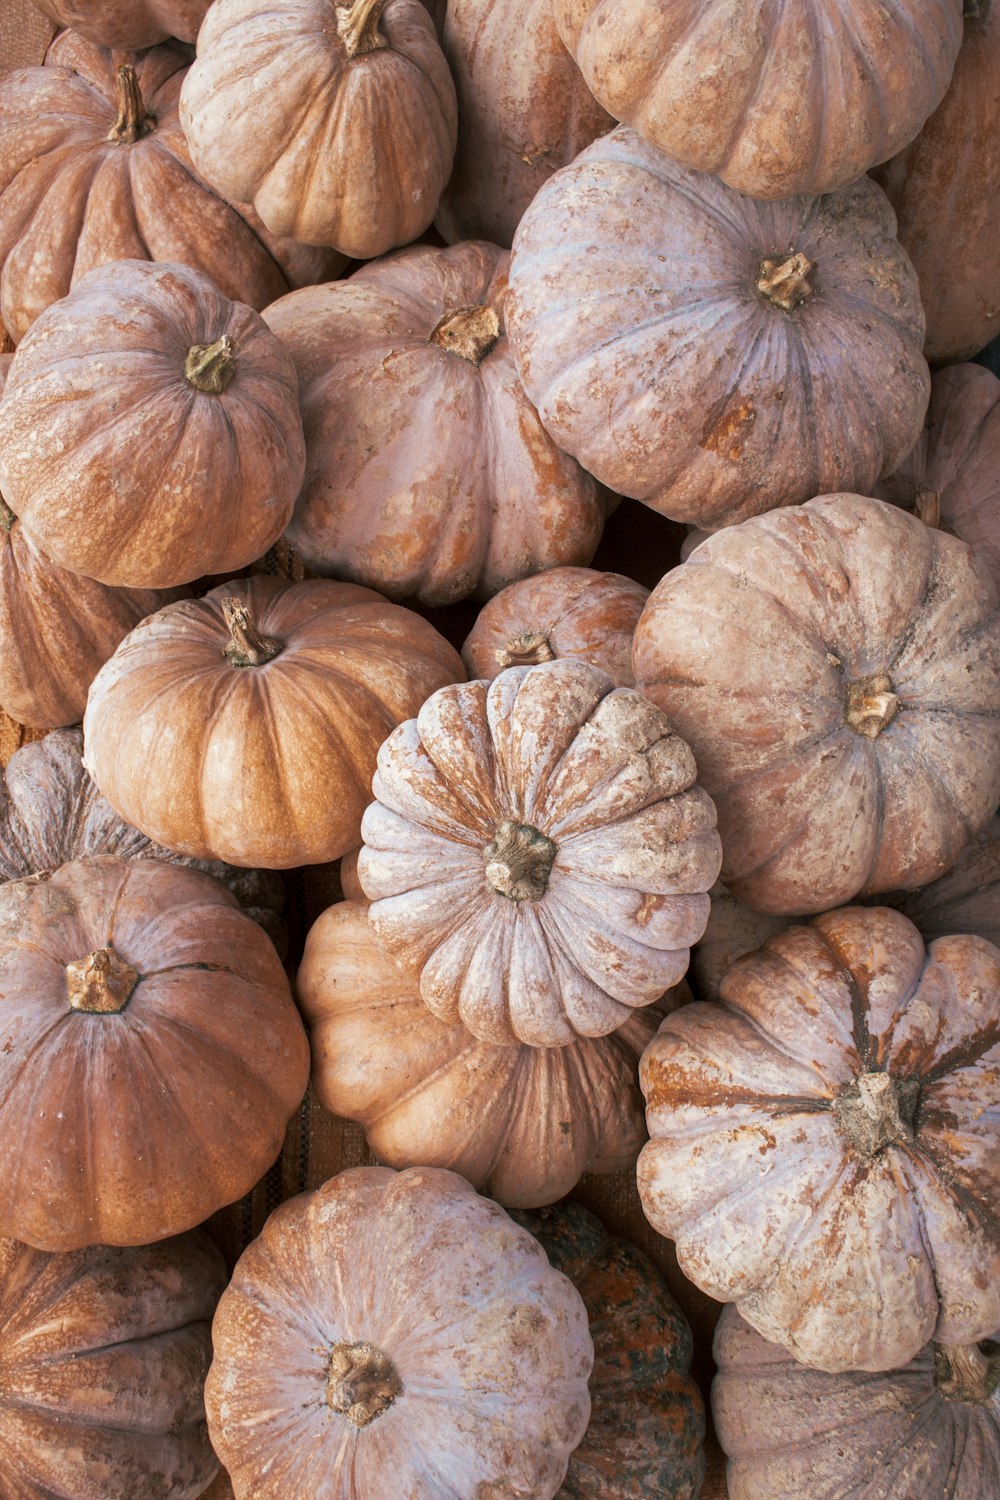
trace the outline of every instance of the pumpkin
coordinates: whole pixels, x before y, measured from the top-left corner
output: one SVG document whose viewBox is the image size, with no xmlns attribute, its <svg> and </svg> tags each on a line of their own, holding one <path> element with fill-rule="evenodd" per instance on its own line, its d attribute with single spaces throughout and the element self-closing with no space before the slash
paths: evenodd
<svg viewBox="0 0 1000 1500">
<path fill-rule="evenodd" d="M 382 745 L 372 786 L 377 801 L 364 812 L 358 870 L 376 937 L 406 971 L 419 978 L 420 994 L 434 1014 L 488 1042 L 552 1047 L 617 1030 L 634 1007 L 648 1005 L 684 976 L 691 945 L 703 932 L 721 856 L 712 801 L 695 782 L 695 759 L 658 710 L 633 689 L 617 688 L 607 674 L 581 661 L 565 659 L 534 667 L 508 668 L 490 684 L 478 681 L 440 689 Z"/>
<path fill-rule="evenodd" d="M 700 1393 L 688 1373 L 692 1350 L 691 1332 L 654 1265 L 630 1244 L 608 1235 L 598 1220 L 579 1204 L 569 1203 L 512 1216 L 540 1241 L 552 1265 L 570 1279 L 584 1300 L 594 1344 L 594 1366 L 590 1382 L 592 1409 L 587 1433 L 571 1457 L 559 1500 L 646 1500 L 655 1495 L 674 1500 L 697 1500 L 704 1475 L 704 1413 Z"/>
<path fill-rule="evenodd" d="M 545 183 L 522 218 L 514 240 L 506 318 L 521 380 L 552 438 L 604 484 L 672 518 L 711 530 L 827 492 L 870 489 L 881 473 L 895 469 L 918 440 L 929 396 L 929 373 L 922 355 L 923 316 L 915 274 L 894 236 L 895 218 L 882 192 L 866 177 L 839 193 L 769 205 L 744 198 L 713 177 L 676 165 L 622 126 L 596 141 Z"/>
<path fill-rule="evenodd" d="M 14 751 L 0 779 L 0 882 L 47 877 L 66 862 L 97 855 L 113 855 L 123 859 L 154 859 L 197 868 L 225 884 L 248 915 L 261 926 L 283 955 L 288 945 L 288 936 L 282 916 L 286 898 L 281 877 L 271 871 L 231 867 L 219 861 L 195 861 L 154 843 L 122 820 L 111 808 L 82 764 L 83 738 L 80 728 L 59 729 Z"/>
<path fill-rule="evenodd" d="M 995 144 L 1000 127 L 1000 10 L 988 0 L 965 0 L 963 38 L 951 83 L 941 103 L 913 141 L 874 173 L 897 213 L 899 238 L 917 270 L 927 321 L 925 355 L 933 363 L 968 359 L 1000 333 L 1000 277 L 995 250 L 1000 229 L 1000 156 Z"/>
<path fill-rule="evenodd" d="M 497 1046 L 476 1040 L 464 1027 L 439 1020 L 421 1000 L 418 988 L 381 950 L 368 924 L 366 903 L 351 900 L 329 907 L 311 927 L 296 978 L 297 1002 L 310 1030 L 313 1094 L 330 1113 L 362 1123 L 370 1149 L 388 1166 L 428 1165 L 453 1169 L 504 1206 L 534 1207 L 554 1202 L 575 1186 L 583 1171 L 605 1173 L 631 1169 L 646 1137 L 637 1074 L 638 1059 L 666 1010 L 690 998 L 684 985 L 629 1017 L 618 1030 L 603 1038 L 578 1039 L 564 1047 Z"/>
<path fill-rule="evenodd" d="M 454 156 L 457 122 L 455 89 L 429 14 L 419 0 L 361 0 L 335 5 L 332 0 L 286 0 L 278 12 L 264 0 L 216 0 L 198 35 L 198 53 L 180 94 L 181 121 L 197 170 L 224 196 L 251 203 L 271 230 L 311 244 L 332 246 L 349 257 L 370 258 L 414 239 L 430 225 Z"/>
<path fill-rule="evenodd" d="M 616 118 L 631 125 L 656 148 L 685 165 L 720 176 L 730 187 L 758 199 L 779 199 L 802 193 L 828 193 L 853 183 L 871 164 L 886 160 L 912 139 L 945 94 L 962 40 L 961 7 L 952 0 L 887 0 L 878 6 L 830 6 L 823 0 L 795 0 L 777 7 L 762 0 L 711 0 L 695 5 L 686 0 L 554 0 L 556 26 L 595 96 Z"/>
<path fill-rule="evenodd" d="M 968 838 L 985 825 L 1000 801 L 1000 617 L 995 586 L 970 547 L 888 504 L 861 496 L 834 495 L 759 517 L 706 540 L 652 592 L 635 633 L 634 660 L 637 686 L 660 707 L 694 751 L 701 781 L 717 804 L 724 851 L 722 879 L 734 894 L 762 911 L 784 914 L 822 911 L 860 895 L 925 885 L 951 868 Z"/>
<path fill-rule="evenodd" d="M 930 1339 L 950 1345 L 974 1343 L 1000 1325 L 1000 1227 L 997 1222 L 1000 1098 L 1000 950 L 975 935 L 939 938 L 926 949 L 914 924 L 891 908 L 842 908 L 776 935 L 732 965 L 721 982 L 722 1005 L 698 1001 L 666 1018 L 639 1065 L 651 1139 L 639 1157 L 637 1178 L 644 1211 L 658 1232 L 676 1239 L 680 1269 L 710 1296 L 736 1305 L 744 1320 L 804 1363 L 826 1371 L 894 1369 L 912 1359 Z"/>
<path fill-rule="evenodd" d="M 508 248 L 520 218 L 544 180 L 615 123 L 594 98 L 556 32 L 549 3 L 534 0 L 451 0 L 444 17 L 443 48 L 454 78 L 458 97 L 459 135 L 452 173 L 438 207 L 434 225 L 449 242 L 480 238 Z"/>
<path fill-rule="evenodd" d="M 44 311 L 16 350 L 0 407 L 0 486 L 10 507 L 53 561 L 106 584 L 140 588 L 170 588 L 209 573 L 238 569 L 260 556 L 277 540 L 289 518 L 305 464 L 294 367 L 280 343 L 252 309 L 226 299 L 205 276 L 184 266 L 123 261 L 93 270 L 62 300 Z"/>
<path fill-rule="evenodd" d="M 305 1093 L 309 1050 L 280 961 L 270 941 L 221 884 L 201 872 L 152 860 L 125 860 L 106 856 L 67 863 L 48 877 L 8 882 L 0 891 L 0 1231 L 44 1250 L 71 1250 L 94 1244 L 143 1244 L 184 1231 L 248 1191 L 277 1157 L 287 1121 Z"/>
<path fill-rule="evenodd" d="M 939 371 L 933 378 L 931 400 L 924 429 L 915 448 L 894 473 L 880 481 L 876 493 L 881 497 L 918 513 L 928 524 L 940 526 L 965 540 L 985 563 L 1000 589 L 1000 381 L 990 370 L 976 364 L 959 364 Z"/>
<path fill-rule="evenodd" d="M 982 1345 L 951 1346 L 929 1343 L 903 1368 L 875 1376 L 848 1372 L 830 1375 L 803 1367 L 777 1345 L 767 1343 L 728 1306 L 719 1322 L 713 1347 L 719 1368 L 711 1390 L 715 1426 L 728 1457 L 727 1481 L 729 1500 L 862 1500 L 897 1500 L 914 1497 L 978 1500 L 1000 1492 L 1000 1358 L 996 1338 Z"/>
<path fill-rule="evenodd" d="M 241 1258 L 213 1321 L 214 1356 L 205 1391 L 210 1435 L 239 1500 L 285 1500 L 292 1495 L 361 1500 L 391 1492 L 400 1499 L 481 1500 L 515 1494 L 546 1500 L 555 1494 L 587 1425 L 593 1348 L 583 1301 L 568 1279 L 550 1267 L 539 1244 L 454 1173 L 422 1167 L 399 1173 L 376 1167 L 350 1170 L 279 1207 Z"/>
<path fill-rule="evenodd" d="M 68 293 L 87 272 L 106 262 L 130 258 L 184 263 L 209 275 L 224 295 L 259 309 L 297 285 L 338 275 L 344 263 L 333 255 L 284 242 L 268 234 L 252 212 L 219 198 L 195 173 L 178 120 L 178 95 L 193 50 L 173 42 L 142 52 L 114 53 L 66 32 L 50 48 L 43 68 L 25 68 L 3 79 L 0 92 L 0 314 L 15 344 L 45 308 Z"/>
<path fill-rule="evenodd" d="M 605 504 L 595 480 L 552 444 L 520 385 L 503 325 L 509 254 L 478 241 L 444 250 L 416 247 L 355 273 L 347 282 L 290 293 L 267 310 L 266 320 L 291 353 L 298 373 L 307 449 L 306 477 L 286 535 L 311 569 L 378 588 L 395 599 L 413 596 L 427 604 L 446 604 L 474 594 L 486 598 L 517 579 L 555 566 L 589 562 L 601 534 Z"/>
<path fill-rule="evenodd" d="M 334 860 L 357 845 L 379 744 L 436 689 L 463 676 L 460 657 L 428 622 L 366 590 L 321 579 L 297 583 L 258 575 L 219 586 L 201 599 L 168 606 L 130 633 L 92 684 L 84 724 L 86 764 L 102 793 L 117 812 L 153 840 L 187 855 L 273 869 Z"/>
<path fill-rule="evenodd" d="M 493 679 L 499 671 L 514 665 L 533 665 L 564 657 L 580 658 L 607 672 L 618 686 L 635 686 L 631 660 L 633 635 L 649 591 L 629 577 L 582 568 L 555 568 L 508 586 L 484 606 L 463 646 L 462 657 L 470 678 Z"/>
<path fill-rule="evenodd" d="M 193 43 L 211 0 L 35 0 L 36 7 L 59 25 L 75 32 L 102 47 L 126 49 L 146 48 L 172 37 Z"/>
<path fill-rule="evenodd" d="M 195 1232 L 145 1248 L 97 1247 L 54 1255 L 0 1238 L 0 1359 L 5 1373 L 0 1398 L 3 1438 L 0 1448 L 0 1482 L 6 1500 L 98 1496 L 113 1500 L 169 1495 L 174 1500 L 196 1500 L 218 1468 L 205 1427 L 202 1387 L 211 1359 L 210 1321 L 228 1276 L 221 1256 L 204 1233 Z"/>
</svg>

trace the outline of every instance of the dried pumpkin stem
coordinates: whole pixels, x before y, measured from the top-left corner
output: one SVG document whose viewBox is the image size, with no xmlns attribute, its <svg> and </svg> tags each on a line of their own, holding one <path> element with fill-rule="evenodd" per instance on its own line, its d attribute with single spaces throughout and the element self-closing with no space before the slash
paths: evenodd
<svg viewBox="0 0 1000 1500">
<path fill-rule="evenodd" d="M 940 492 L 918 485 L 914 501 L 913 513 L 931 529 L 939 529 L 941 524 Z"/>
<path fill-rule="evenodd" d="M 850 682 L 847 686 L 845 710 L 845 722 L 858 733 L 870 739 L 875 739 L 894 719 L 899 709 L 899 700 L 893 689 L 888 673 L 881 672 Z"/>
<path fill-rule="evenodd" d="M 184 373 L 189 383 L 204 394 L 221 394 L 230 384 L 236 372 L 235 352 L 232 339 L 226 334 L 212 343 L 190 346 L 185 360 Z"/>
<path fill-rule="evenodd" d="M 834 1112 L 858 1153 L 865 1161 L 869 1161 L 888 1146 L 914 1138 L 920 1091 L 919 1079 L 897 1077 L 883 1072 L 864 1072 L 835 1101 Z"/>
<path fill-rule="evenodd" d="M 539 900 L 545 893 L 558 846 L 535 828 L 504 819 L 496 828 L 494 840 L 484 848 L 483 853 L 487 881 L 494 891 L 515 901 Z"/>
<path fill-rule="evenodd" d="M 556 659 L 556 655 L 547 636 L 539 632 L 526 631 L 508 641 L 504 648 L 495 651 L 495 660 L 501 668 L 519 665 L 537 665 Z"/>
<path fill-rule="evenodd" d="M 379 24 L 386 0 L 353 0 L 353 3 L 336 5 L 337 31 L 349 58 L 362 55 L 389 46 L 388 40 L 379 30 Z"/>
<path fill-rule="evenodd" d="M 353 1344 L 339 1343 L 334 1345 L 331 1350 L 325 1401 L 330 1409 L 344 1414 L 352 1424 L 359 1428 L 366 1426 L 390 1407 L 403 1388 L 398 1372 L 385 1352 L 368 1341 Z"/>
<path fill-rule="evenodd" d="M 222 653 L 233 666 L 241 668 L 262 666 L 276 657 L 282 651 L 282 643 L 275 638 L 265 636 L 258 631 L 246 602 L 234 596 L 226 595 L 221 599 L 221 609 L 231 637 Z"/>
<path fill-rule="evenodd" d="M 95 1014 L 107 1014 L 118 1013 L 124 1009 L 140 977 L 113 947 L 105 947 L 66 965 L 67 987 L 69 1007 L 77 1011 Z"/>
<path fill-rule="evenodd" d="M 498 315 L 491 306 L 478 305 L 456 309 L 443 316 L 429 336 L 429 341 L 477 366 L 492 349 L 501 335 Z"/>
<path fill-rule="evenodd" d="M 947 1400 L 970 1403 L 987 1403 L 1000 1388 L 1000 1348 L 994 1347 L 988 1355 L 976 1344 L 965 1346 L 935 1344 L 935 1384 L 940 1394 Z"/>
<path fill-rule="evenodd" d="M 807 277 L 816 267 L 803 252 L 790 252 L 787 256 L 762 259 L 758 266 L 756 290 L 770 302 L 785 311 L 790 312 L 815 293 Z"/>
<path fill-rule="evenodd" d="M 116 78 L 118 93 L 116 119 L 106 138 L 110 142 L 117 144 L 131 144 L 152 132 L 157 126 L 156 116 L 146 110 L 134 66 L 130 64 L 122 64 L 116 68 Z"/>
</svg>

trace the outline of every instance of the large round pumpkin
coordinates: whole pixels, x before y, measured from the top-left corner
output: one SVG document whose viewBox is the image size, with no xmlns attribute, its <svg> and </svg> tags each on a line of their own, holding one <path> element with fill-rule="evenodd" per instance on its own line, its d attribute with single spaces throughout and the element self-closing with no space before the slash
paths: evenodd
<svg viewBox="0 0 1000 1500">
<path fill-rule="evenodd" d="M 857 896 L 924 885 L 949 869 L 970 837 L 988 821 L 1000 801 L 1000 608 L 989 572 L 964 543 L 881 501 L 836 494 L 763 516 L 708 538 L 653 591 L 637 628 L 633 653 L 637 684 L 663 711 L 694 751 L 701 781 L 717 803 L 724 854 L 722 880 L 739 896 L 761 910 L 785 914 L 823 911 Z"/>
<path fill-rule="evenodd" d="M 103 47 L 129 49 L 149 47 L 172 37 L 193 43 L 211 0 L 34 0 L 38 8 L 61 26 L 76 32 Z"/>
<path fill-rule="evenodd" d="M 262 575 L 219 586 L 201 599 L 167 607 L 128 635 L 91 687 L 84 725 L 86 764 L 105 797 L 122 817 L 156 841 L 185 854 L 274 869 L 333 860 L 357 845 L 379 746 L 435 689 L 464 677 L 460 657 L 428 622 L 367 590 L 322 579 L 295 583 Z"/>
<path fill-rule="evenodd" d="M 198 1231 L 144 1248 L 95 1247 L 54 1255 L 0 1238 L 0 1448 L 0 1486 L 6 1500 L 82 1500 L 83 1496 L 119 1500 L 158 1496 L 196 1500 L 218 1468 L 204 1422 L 203 1384 L 211 1359 L 210 1321 L 228 1277 L 223 1259 L 206 1235 Z"/>
<path fill-rule="evenodd" d="M 398 1174 L 384 1168 L 357 1168 L 279 1207 L 241 1258 L 213 1322 L 214 1357 L 205 1391 L 210 1433 L 239 1500 L 289 1500 L 291 1495 L 326 1500 L 370 1500 L 390 1493 L 402 1500 L 487 1500 L 507 1494 L 551 1500 L 587 1427 L 593 1346 L 583 1301 L 569 1280 L 550 1267 L 538 1242 L 454 1173 L 419 1167 Z"/>
<path fill-rule="evenodd" d="M 65 297 L 41 314 L 14 354 L 0 408 L 0 486 L 10 507 L 53 561 L 104 583 L 139 588 L 169 588 L 210 573 L 240 568 L 262 555 L 279 538 L 291 514 L 305 462 L 295 370 L 284 348 L 253 309 L 225 298 L 205 275 L 184 266 L 128 260 L 94 269 Z"/>
<path fill-rule="evenodd" d="M 1000 1322 L 1000 950 L 976 936 L 938 938 L 927 950 L 913 924 L 892 909 L 853 907 L 833 912 L 770 938 L 761 950 L 737 960 L 721 982 L 722 1005 L 698 1002 L 668 1016 L 640 1064 L 651 1139 L 639 1158 L 638 1183 L 645 1213 L 658 1231 L 676 1240 L 679 1266 L 708 1295 L 732 1303 L 761 1334 L 819 1370 L 891 1370 L 912 1359 L 930 1339 L 956 1346 L 988 1337 Z"/>
<path fill-rule="evenodd" d="M 377 800 L 364 814 L 358 874 L 372 905 L 368 916 L 380 942 L 419 981 L 421 997 L 438 1016 L 494 1043 L 563 1046 L 580 1036 L 604 1036 L 684 977 L 691 945 L 702 933 L 721 856 L 712 801 L 695 782 L 696 767 L 688 747 L 653 704 L 585 662 L 564 659 L 533 667 L 508 668 L 490 684 L 479 681 L 441 689 L 382 745 L 372 786 Z"/>
<path fill-rule="evenodd" d="M 251 203 L 271 230 L 314 245 L 330 245 L 350 257 L 369 258 L 414 239 L 429 226 L 450 171 L 455 148 L 457 117 L 454 85 L 429 14 L 419 0 L 285 0 L 278 10 L 266 0 L 216 0 L 199 33 L 197 58 L 182 86 L 181 121 L 198 171 L 225 196 Z"/>
<path fill-rule="evenodd" d="M 186 1230 L 249 1190 L 278 1156 L 287 1121 L 304 1094 L 308 1073 L 308 1045 L 274 946 L 223 886 L 203 873 L 153 860 L 123 860 L 108 856 L 66 864 L 49 877 L 9 882 L 0 891 L 0 1230 L 41 1249 L 66 1250 L 93 1244 L 142 1244 Z"/>
<path fill-rule="evenodd" d="M 356 273 L 347 282 L 290 293 L 267 311 L 266 320 L 290 351 L 298 372 L 307 448 L 306 476 L 287 535 L 310 568 L 378 588 L 394 598 L 415 596 L 427 604 L 444 604 L 475 594 L 486 598 L 515 580 L 559 565 L 589 562 L 601 534 L 605 506 L 597 483 L 551 441 L 520 385 L 503 324 L 509 255 L 497 247 L 477 241 L 448 249 L 412 248 Z"/>
<path fill-rule="evenodd" d="M 866 177 L 837 194 L 770 205 L 743 198 L 716 178 L 676 165 L 623 126 L 598 140 L 544 184 L 523 217 L 514 240 L 506 317 L 521 379 L 552 438 L 606 485 L 673 518 L 711 529 L 827 492 L 852 489 L 862 493 L 902 460 L 918 439 L 929 395 L 929 372 L 922 356 L 923 315 L 914 271 L 894 236 L 895 220 L 884 194 Z"/>
</svg>

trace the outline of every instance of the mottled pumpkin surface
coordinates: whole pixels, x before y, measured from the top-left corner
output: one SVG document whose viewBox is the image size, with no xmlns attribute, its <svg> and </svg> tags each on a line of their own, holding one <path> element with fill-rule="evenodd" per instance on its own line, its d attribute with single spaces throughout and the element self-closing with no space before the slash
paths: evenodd
<svg viewBox="0 0 1000 1500">
<path fill-rule="evenodd" d="M 193 43 L 211 0 L 37 0 L 38 8 L 55 21 L 104 47 L 123 48 L 145 48 L 172 37 Z"/>
</svg>

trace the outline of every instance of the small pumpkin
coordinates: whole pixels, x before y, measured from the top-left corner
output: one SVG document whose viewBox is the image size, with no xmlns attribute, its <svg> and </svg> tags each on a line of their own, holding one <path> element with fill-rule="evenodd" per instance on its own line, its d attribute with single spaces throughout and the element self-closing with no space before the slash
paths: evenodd
<svg viewBox="0 0 1000 1500">
<path fill-rule="evenodd" d="M 632 667 L 632 638 L 649 591 L 630 577 L 583 568 L 557 567 L 510 585 L 485 604 L 462 648 L 463 661 L 470 677 L 491 680 L 502 670 L 513 665 L 534 665 L 564 657 L 582 659 L 607 672 L 618 686 L 634 686 Z"/>
<path fill-rule="evenodd" d="M 218 586 L 198 601 L 183 601 L 158 612 L 129 635 L 92 683 L 84 725 L 86 765 L 113 809 L 150 838 L 186 855 L 275 870 L 333 860 L 357 845 L 379 744 L 437 688 L 464 676 L 459 656 L 427 621 L 357 586 L 315 579 L 299 583 L 261 575 Z"/>
<path fill-rule="evenodd" d="M 723 1004 L 696 1002 L 667 1017 L 640 1063 L 651 1139 L 640 1156 L 636 1175 L 644 1210 L 658 1232 L 676 1239 L 680 1269 L 711 1297 L 736 1304 L 744 1320 L 805 1364 L 824 1370 L 891 1370 L 913 1359 L 928 1340 L 964 1346 L 986 1337 L 1000 1324 L 1000 1232 L 996 1212 L 1000 1182 L 1000 949 L 971 934 L 939 938 L 927 950 L 911 921 L 889 908 L 840 908 L 778 935 L 731 965 L 720 986 Z"/>
<path fill-rule="evenodd" d="M 352 900 L 329 907 L 311 927 L 296 978 L 296 997 L 310 1031 L 313 1093 L 332 1114 L 362 1123 L 370 1149 L 389 1167 L 421 1165 L 450 1168 L 504 1206 L 534 1207 L 554 1202 L 574 1187 L 583 1172 L 606 1173 L 631 1169 L 646 1137 L 637 1074 L 638 1060 L 666 1010 L 691 998 L 683 985 L 633 1015 L 607 1037 L 577 1039 L 564 1047 L 496 1046 L 477 1040 L 464 1027 L 439 1020 L 422 1001 L 417 987 L 381 949 L 368 923 L 366 903 Z"/>
<path fill-rule="evenodd" d="M 60 26 L 73 31 L 102 47 L 126 49 L 146 48 L 173 37 L 193 43 L 211 0 L 35 0 L 37 7 Z"/>
<path fill-rule="evenodd" d="M 0 1360 L 5 1374 L 0 1392 L 0 1485 L 7 1500 L 99 1495 L 109 1500 L 134 1500 L 138 1496 L 169 1495 L 174 1500 L 196 1500 L 219 1467 L 205 1427 L 202 1387 L 211 1359 L 210 1321 L 228 1277 L 223 1259 L 206 1235 L 195 1232 L 139 1249 L 96 1247 L 53 1255 L 7 1239 L 0 1239 Z"/>
<path fill-rule="evenodd" d="M 610 676 L 581 661 L 565 659 L 534 667 L 508 668 L 490 684 L 478 681 L 440 689 L 382 745 L 372 786 L 377 801 L 364 813 L 358 875 L 371 904 L 368 917 L 379 940 L 406 971 L 419 978 L 420 994 L 436 1015 L 498 1045 L 564 1046 L 580 1036 L 605 1036 L 683 977 L 691 945 L 702 933 L 721 856 L 712 801 L 695 782 L 694 756 L 657 709 L 633 689 L 616 688 Z"/>
<path fill-rule="evenodd" d="M 981 1344 L 954 1346 L 929 1343 L 904 1367 L 876 1376 L 851 1372 L 828 1374 L 804 1367 L 779 1346 L 764 1341 L 731 1307 L 725 1308 L 716 1331 L 714 1353 L 719 1368 L 711 1389 L 714 1425 L 728 1457 L 727 1484 L 730 1500 L 855 1500 L 900 1500 L 904 1497 L 975 1500 L 1000 1492 L 1000 1334 Z"/>
<path fill-rule="evenodd" d="M 305 1093 L 309 1048 L 274 946 L 222 885 L 201 872 L 152 860 L 124 860 L 108 856 L 70 862 L 48 877 L 6 883 L 0 894 L 0 1230 L 40 1249 L 69 1250 L 95 1244 L 144 1244 L 186 1230 L 251 1189 L 278 1155 L 287 1121 Z"/>
<path fill-rule="evenodd" d="M 291 514 L 305 462 L 295 369 L 280 343 L 251 308 L 225 298 L 204 275 L 187 267 L 130 260 L 93 269 L 68 295 L 41 314 L 14 354 L 0 408 L 0 486 L 7 502 L 48 556 L 63 567 L 114 586 L 169 589 L 209 573 L 239 569 L 263 554 L 280 536 Z"/>
<path fill-rule="evenodd" d="M 214 1356 L 205 1391 L 210 1436 L 231 1477 L 237 1500 L 286 1500 L 291 1495 L 363 1500 L 391 1491 L 402 1500 L 432 1495 L 451 1500 L 481 1500 L 506 1493 L 549 1499 L 558 1491 L 569 1457 L 587 1427 L 593 1346 L 582 1299 L 567 1278 L 551 1268 L 540 1245 L 456 1174 L 423 1167 L 399 1173 L 378 1167 L 347 1170 L 318 1189 L 282 1204 L 241 1258 L 213 1321 Z"/>
<path fill-rule="evenodd" d="M 310 244 L 331 246 L 349 257 L 369 258 L 411 241 L 429 227 L 451 168 L 456 143 L 457 113 L 454 85 L 429 13 L 418 0 L 286 0 L 278 12 L 264 0 L 216 0 L 198 34 L 198 53 L 180 94 L 181 121 L 197 170 L 224 196 L 252 204 L 270 230 Z"/>
</svg>

